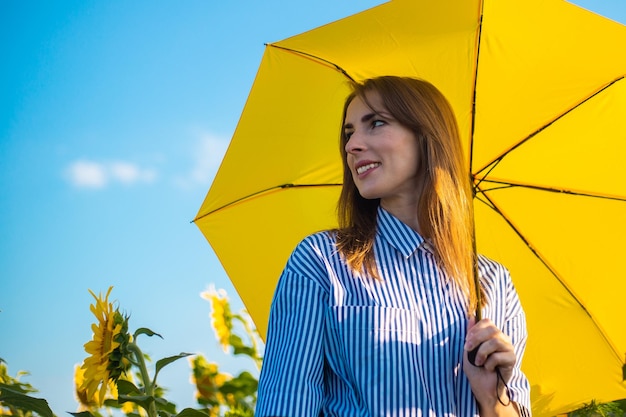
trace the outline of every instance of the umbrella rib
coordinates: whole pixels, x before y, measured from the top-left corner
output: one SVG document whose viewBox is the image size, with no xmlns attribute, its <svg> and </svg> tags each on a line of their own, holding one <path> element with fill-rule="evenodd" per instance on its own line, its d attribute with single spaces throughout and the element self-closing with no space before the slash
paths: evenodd
<svg viewBox="0 0 626 417">
<path fill-rule="evenodd" d="M 483 198 L 476 198 L 480 201 L 496 212 L 509 226 L 522 241 L 536 258 L 540 261 L 570 295 L 578 305 L 587 315 L 595 327 L 611 348 L 611 349 L 621 363 L 622 362 L 621 355 L 615 345 L 610 339 L 591 313 L 585 306 L 579 298 L 565 282 L 561 278 L 558 273 L 554 270 L 532 245 L 530 242 L 514 224 L 509 219 L 500 209 L 484 192 L 479 190 L 479 191 Z M 552 191 L 554 190 L 548 189 L 546 191 Z"/>
<path fill-rule="evenodd" d="M 473 84 L 472 99 L 472 103 L 470 133 L 469 156 L 469 167 L 472 168 L 473 154 L 473 147 L 475 128 L 476 102 L 477 92 L 477 84 L 479 64 L 480 50 L 482 32 L 483 22 L 483 1 L 480 2 L 479 18 L 476 42 L 476 54 Z"/>
<path fill-rule="evenodd" d="M 495 185 L 487 189 L 482 189 L 477 186 L 474 188 L 479 192 L 484 194 L 485 192 L 516 187 L 531 189 L 541 191 L 586 197 L 611 200 L 616 201 L 626 202 L 626 197 L 613 196 L 587 192 L 577 191 L 561 188 L 554 188 L 542 186 L 527 184 L 484 179 L 482 179 L 481 183 L 486 182 L 484 183 Z"/>
<path fill-rule="evenodd" d="M 331 187 L 340 186 L 343 184 L 337 183 L 313 184 L 300 184 L 286 183 L 255 192 L 246 196 L 239 198 L 208 212 L 196 217 L 192 222 L 193 223 L 205 217 L 239 203 L 246 200 L 271 191 L 275 190 L 293 188 L 300 188 L 323 187 Z"/>
<path fill-rule="evenodd" d="M 476 101 L 476 89 L 478 74 L 481 39 L 483 22 L 483 1 L 479 1 L 479 19 L 475 45 L 476 49 L 476 54 L 473 84 L 470 134 L 469 153 L 469 168 L 471 173 L 473 153 L 473 146 L 475 127 Z M 482 319 L 482 310 L 484 302 L 481 287 L 477 258 L 476 235 L 475 218 L 473 218 L 472 231 L 472 238 L 474 262 L 473 275 L 473 282 L 477 298 L 475 314 L 477 320 Z M 479 184 L 476 184 L 474 190 L 475 191 Z"/>
<path fill-rule="evenodd" d="M 494 161 L 488 166 L 483 168 L 482 170 L 489 168 L 487 172 L 482 175 L 479 179 L 476 175 L 472 175 L 473 180 L 478 180 L 474 185 L 474 190 L 479 190 L 480 186 L 483 181 L 490 181 L 486 179 L 492 171 L 497 166 L 501 159 L 499 159 Z"/>
<path fill-rule="evenodd" d="M 623 75 L 611 81 L 593 93 L 559 115 L 521 140 L 513 146 L 504 152 L 499 156 L 494 158 L 492 161 L 476 171 L 475 177 L 490 166 L 490 171 L 499 163 L 503 160 L 503 158 L 522 145 L 565 116 L 585 103 L 606 90 L 618 82 L 624 80 L 626 76 Z"/>
<path fill-rule="evenodd" d="M 346 70 L 345 70 L 338 65 L 326 59 L 304 52 L 288 48 L 274 44 L 266 44 L 266 47 L 272 47 L 286 51 L 298 55 L 304 56 L 311 59 L 322 62 L 332 67 L 345 76 L 345 77 L 354 82 L 354 78 L 349 75 Z"/>
</svg>

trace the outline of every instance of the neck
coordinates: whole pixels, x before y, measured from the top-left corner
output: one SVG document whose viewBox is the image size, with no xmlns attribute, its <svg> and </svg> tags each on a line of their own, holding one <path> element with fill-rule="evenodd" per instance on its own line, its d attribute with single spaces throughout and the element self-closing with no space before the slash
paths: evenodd
<svg viewBox="0 0 626 417">
<path fill-rule="evenodd" d="M 405 224 L 407 225 L 417 232 L 421 234 L 421 230 L 419 224 L 417 210 L 417 202 L 407 202 L 401 203 L 386 201 L 381 201 L 381 207 Z"/>
</svg>

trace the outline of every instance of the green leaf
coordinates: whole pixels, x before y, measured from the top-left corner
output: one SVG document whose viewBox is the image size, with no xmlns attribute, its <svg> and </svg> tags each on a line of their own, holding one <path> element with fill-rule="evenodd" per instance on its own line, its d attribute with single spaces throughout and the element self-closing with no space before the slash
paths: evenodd
<svg viewBox="0 0 626 417">
<path fill-rule="evenodd" d="M 136 386 L 132 382 L 125 380 L 118 380 L 117 384 L 118 392 L 118 401 L 121 405 L 126 402 L 130 402 L 138 405 L 147 410 L 152 402 L 156 401 L 155 400 L 154 396 L 145 395 L 144 391 Z"/>
<path fill-rule="evenodd" d="M 145 403 L 148 405 L 154 401 L 154 397 L 153 396 L 145 395 L 136 395 L 132 396 L 128 395 L 118 395 L 118 401 L 121 403 L 127 402 L 131 402 L 139 404 L 141 403 Z"/>
<path fill-rule="evenodd" d="M 258 381 L 253 375 L 248 372 L 244 371 L 239 375 L 231 380 L 225 381 L 223 385 L 219 389 L 220 392 L 225 395 L 230 394 L 241 397 L 252 396 L 256 393 L 258 386 Z"/>
<path fill-rule="evenodd" d="M 119 379 L 117 382 L 118 394 L 121 395 L 128 395 L 132 394 L 141 395 L 143 394 L 143 391 L 134 385 L 131 381 L 123 380 Z"/>
<path fill-rule="evenodd" d="M 43 417 L 55 417 L 46 400 L 29 396 L 14 390 L 4 384 L 0 384 L 0 404 L 12 406 L 27 410 L 33 411 Z"/>
<path fill-rule="evenodd" d="M 14 380 L 13 379 L 12 384 L 8 384 L 0 383 L 0 391 L 3 390 L 10 390 L 17 393 L 26 394 L 33 391 L 30 385 L 20 383 L 19 381 Z"/>
<path fill-rule="evenodd" d="M 240 354 L 246 355 L 254 359 L 256 358 L 256 351 L 253 347 L 246 345 L 240 337 L 232 333 L 229 338 L 229 343 L 234 349 L 233 353 L 236 355 L 242 355 Z"/>
<path fill-rule="evenodd" d="M 157 406 L 157 410 L 165 412 L 169 414 L 170 415 L 175 415 L 176 413 L 176 404 L 168 401 L 164 398 L 160 398 L 158 396 L 155 400 Z"/>
<path fill-rule="evenodd" d="M 149 409 L 150 405 L 156 399 L 152 396 L 144 395 L 133 396 L 125 395 L 118 395 L 118 401 L 121 405 L 126 402 L 130 402 L 139 405 L 147 411 Z"/>
<path fill-rule="evenodd" d="M 197 410 L 190 408 L 184 408 L 180 413 L 175 416 L 178 417 L 206 417 L 210 416 L 207 413 Z"/>
<path fill-rule="evenodd" d="M 184 352 L 177 355 L 161 359 L 156 363 L 155 372 L 153 383 L 155 383 L 158 374 L 162 368 L 173 362 L 177 360 L 186 357 L 194 355 L 190 353 L 184 353 Z"/>
<path fill-rule="evenodd" d="M 95 415 L 87 411 L 82 411 L 84 412 L 67 412 L 70 414 L 74 416 L 75 417 L 96 417 Z"/>
<path fill-rule="evenodd" d="M 103 405 L 104 407 L 108 407 L 117 409 L 121 409 L 123 407 L 122 406 L 118 401 L 117 399 L 105 399 Z M 99 414 L 95 417 L 101 417 L 101 415 Z"/>
<path fill-rule="evenodd" d="M 133 339 L 136 340 L 139 335 L 144 334 L 150 337 L 155 336 L 159 336 L 162 340 L 163 338 L 160 334 L 156 333 L 151 330 L 147 328 L 140 328 L 136 330 L 133 336 Z"/>
</svg>

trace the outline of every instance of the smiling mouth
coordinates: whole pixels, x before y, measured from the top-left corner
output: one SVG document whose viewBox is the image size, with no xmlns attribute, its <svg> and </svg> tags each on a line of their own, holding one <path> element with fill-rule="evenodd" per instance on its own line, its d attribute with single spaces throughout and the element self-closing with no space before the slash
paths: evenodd
<svg viewBox="0 0 626 417">
<path fill-rule="evenodd" d="M 359 175 L 364 173 L 369 170 L 377 167 L 380 166 L 380 163 L 370 163 L 365 165 L 357 167 L 356 171 Z"/>
</svg>

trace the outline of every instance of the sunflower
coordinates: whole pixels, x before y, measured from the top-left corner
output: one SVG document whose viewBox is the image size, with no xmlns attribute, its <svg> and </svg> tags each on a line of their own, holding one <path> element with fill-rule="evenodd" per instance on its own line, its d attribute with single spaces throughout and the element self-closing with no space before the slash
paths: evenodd
<svg viewBox="0 0 626 417">
<path fill-rule="evenodd" d="M 132 337 L 128 333 L 128 317 L 124 317 L 108 300 L 109 295 L 113 287 L 110 287 L 103 299 L 102 294 L 96 296 L 90 289 L 90 292 L 96 301 L 94 304 L 90 305 L 90 309 L 97 319 L 97 323 L 92 324 L 93 339 L 84 345 L 86 352 L 91 355 L 85 359 L 81 367 L 84 371 L 84 379 L 80 387 L 88 399 L 95 398 L 98 405 L 102 405 L 110 381 L 115 383 L 128 367 L 129 361 L 124 357 L 128 354 L 126 348 Z"/>
<path fill-rule="evenodd" d="M 92 409 L 97 406 L 97 401 L 94 394 L 89 397 L 86 391 L 83 387 L 85 370 L 76 364 L 75 369 L 74 378 L 75 392 L 76 398 L 79 404 L 79 411 L 87 411 Z"/>
<path fill-rule="evenodd" d="M 231 375 L 219 372 L 218 365 L 214 363 L 210 363 L 201 355 L 197 355 L 190 361 L 193 371 L 192 381 L 195 385 L 197 390 L 196 395 L 196 399 L 200 405 L 210 405 L 210 416 L 216 416 L 220 406 L 228 404 L 227 400 L 220 390 L 224 383 L 232 379 Z"/>
<path fill-rule="evenodd" d="M 212 307 L 211 320 L 212 318 L 211 324 L 215 332 L 217 338 L 224 351 L 227 352 L 228 347 L 233 324 L 232 325 L 233 316 L 226 293 L 222 290 L 218 291 L 212 286 L 206 291 L 200 294 L 202 297 L 210 301 Z"/>
<path fill-rule="evenodd" d="M 75 368 L 74 381 L 76 398 L 79 404 L 78 412 L 90 411 L 94 411 L 99 408 L 97 395 L 98 391 L 92 394 L 91 398 L 88 397 L 86 391 L 83 387 L 84 376 L 85 370 L 76 364 Z M 123 414 L 128 415 L 132 413 L 139 413 L 140 417 L 147 415 L 143 409 L 138 409 L 132 402 L 128 401 L 123 403 L 121 410 Z M 109 388 L 108 393 L 110 394 L 106 398 L 118 398 L 118 392 L 117 385 L 112 381 L 110 379 L 108 384 Z M 128 374 L 123 376 L 119 379 L 126 379 L 130 376 L 129 380 L 132 380 L 132 375 Z"/>
</svg>

